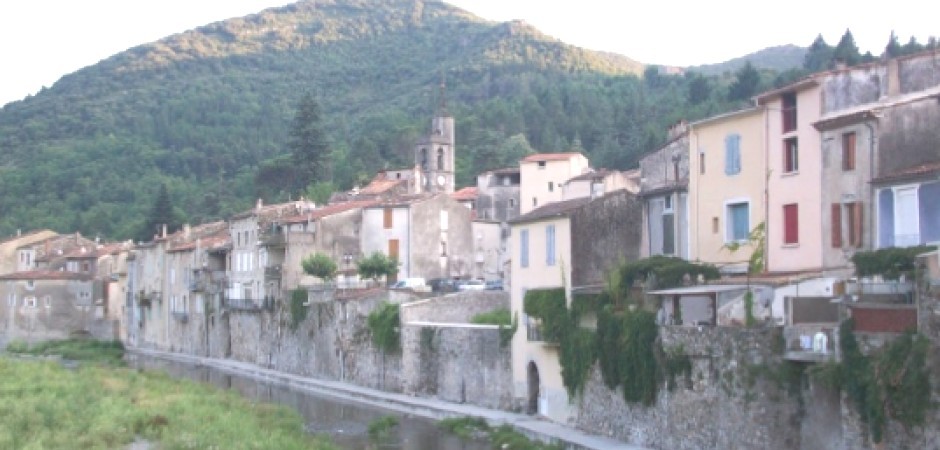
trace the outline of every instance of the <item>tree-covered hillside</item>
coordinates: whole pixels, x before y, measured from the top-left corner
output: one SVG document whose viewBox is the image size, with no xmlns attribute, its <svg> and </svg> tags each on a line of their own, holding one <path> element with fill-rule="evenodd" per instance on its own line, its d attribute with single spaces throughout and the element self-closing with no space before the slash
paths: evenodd
<svg viewBox="0 0 940 450">
<path fill-rule="evenodd" d="M 428 130 L 430 118 L 439 102 L 439 84 L 446 79 L 447 105 L 457 122 L 458 184 L 470 184 L 478 171 L 516 163 L 513 158 L 528 147 L 545 153 L 580 146 L 595 166 L 623 169 L 634 166 L 639 155 L 663 142 L 667 126 L 683 118 L 696 119 L 733 108 L 725 93 L 732 79 L 660 75 L 625 57 L 579 49 L 550 38 L 522 22 L 490 23 L 441 2 L 429 0 L 314 0 L 213 24 L 140 46 L 66 76 L 49 89 L 0 109 L 0 236 L 21 229 L 46 227 L 122 239 L 137 234 L 164 183 L 179 215 L 193 223 L 219 218 L 250 206 L 258 196 L 269 202 L 300 194 L 267 189 L 261 167 L 289 154 L 290 125 L 303 92 L 311 92 L 318 102 L 334 155 L 333 182 L 342 189 L 369 178 L 378 168 L 410 165 L 413 142 Z"/>
</svg>

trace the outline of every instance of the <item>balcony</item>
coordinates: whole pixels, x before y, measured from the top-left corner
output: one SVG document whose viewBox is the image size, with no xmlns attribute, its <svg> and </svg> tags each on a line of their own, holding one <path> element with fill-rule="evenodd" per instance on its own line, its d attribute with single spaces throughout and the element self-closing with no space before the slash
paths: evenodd
<svg viewBox="0 0 940 450">
<path fill-rule="evenodd" d="M 284 233 L 272 233 L 262 237 L 259 241 L 260 246 L 273 247 L 286 247 L 286 238 Z"/>
<path fill-rule="evenodd" d="M 264 276 L 266 281 L 280 280 L 282 276 L 282 264 L 275 264 L 264 267 Z"/>
<path fill-rule="evenodd" d="M 262 299 L 229 299 L 227 298 L 223 300 L 223 307 L 232 310 L 250 312 L 273 311 L 274 307 L 274 299 L 269 297 Z"/>
<path fill-rule="evenodd" d="M 172 317 L 176 320 L 182 323 L 187 323 L 189 319 L 189 315 L 187 312 L 175 311 L 176 312 L 172 312 Z"/>
</svg>

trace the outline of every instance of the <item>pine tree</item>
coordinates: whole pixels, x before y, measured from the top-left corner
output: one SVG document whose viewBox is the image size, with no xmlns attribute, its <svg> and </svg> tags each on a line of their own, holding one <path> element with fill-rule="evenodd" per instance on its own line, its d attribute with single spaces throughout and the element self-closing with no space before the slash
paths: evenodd
<svg viewBox="0 0 940 450">
<path fill-rule="evenodd" d="M 902 49 L 897 36 L 893 30 L 892 31 L 889 38 L 889 40 L 884 50 L 883 56 L 887 58 L 893 58 L 901 55 Z"/>
<path fill-rule="evenodd" d="M 688 86 L 688 100 L 693 105 L 697 105 L 709 99 L 711 95 L 711 86 L 707 78 L 699 74 L 694 74 L 691 79 Z"/>
<path fill-rule="evenodd" d="M 833 51 L 832 60 L 836 62 L 840 62 L 850 66 L 860 63 L 861 55 L 851 32 L 848 28 L 841 38 L 839 42 Z"/>
<path fill-rule="evenodd" d="M 296 192 L 304 189 L 313 182 L 332 182 L 332 156 L 326 136 L 322 129 L 320 109 L 314 97 L 309 93 L 305 93 L 299 103 L 291 131 L 290 148 L 292 152 L 292 161 L 294 165 L 294 179 L 292 183 L 292 190 Z"/>
<path fill-rule="evenodd" d="M 816 72 L 828 69 L 831 63 L 833 51 L 832 47 L 828 45 L 821 34 L 819 34 L 808 49 L 804 59 L 803 67 L 810 72 Z"/>
<path fill-rule="evenodd" d="M 179 221 L 175 212 L 166 184 L 161 184 L 161 186 L 150 213 L 145 222 L 138 235 L 138 239 L 142 241 L 149 241 L 156 234 L 160 233 L 164 224 L 170 233 L 179 227 Z"/>
<path fill-rule="evenodd" d="M 735 73 L 736 79 L 729 88 L 728 98 L 732 101 L 747 100 L 755 94 L 760 81 L 760 74 L 748 60 L 745 65 Z"/>
</svg>

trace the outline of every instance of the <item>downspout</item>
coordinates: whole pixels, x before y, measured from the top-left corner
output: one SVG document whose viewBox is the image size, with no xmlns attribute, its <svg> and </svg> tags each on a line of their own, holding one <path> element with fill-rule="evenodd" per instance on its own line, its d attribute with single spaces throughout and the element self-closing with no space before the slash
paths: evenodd
<svg viewBox="0 0 940 450">
<path fill-rule="evenodd" d="M 763 201 L 764 205 L 764 215 L 763 219 L 764 225 L 764 260 L 763 264 L 764 268 L 764 273 L 769 273 L 771 270 L 769 263 L 771 261 L 769 239 L 768 240 L 770 227 L 769 220 L 769 181 L 771 172 L 769 166 L 769 118 L 770 108 L 764 105 L 764 111 L 765 127 L 764 134 L 765 142 L 764 149 L 765 153 L 764 158 L 764 197 Z"/>
<path fill-rule="evenodd" d="M 876 246 L 875 221 L 876 206 L 877 202 L 874 195 L 874 187 L 871 182 L 874 178 L 875 161 L 874 157 L 875 145 L 875 132 L 870 120 L 862 123 L 869 130 L 869 178 L 868 183 L 869 197 L 869 201 L 872 207 L 868 214 L 870 224 L 869 228 L 870 238 L 870 245 L 869 250 L 874 250 Z M 873 113 L 871 119 L 877 120 L 878 115 Z"/>
</svg>

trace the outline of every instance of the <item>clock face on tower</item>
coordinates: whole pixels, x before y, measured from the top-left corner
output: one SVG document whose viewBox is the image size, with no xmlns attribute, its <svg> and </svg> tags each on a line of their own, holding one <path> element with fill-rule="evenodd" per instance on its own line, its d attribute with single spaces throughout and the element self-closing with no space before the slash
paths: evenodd
<svg viewBox="0 0 940 450">
<path fill-rule="evenodd" d="M 444 175 L 438 175 L 437 180 L 438 185 L 440 186 L 444 186 L 446 179 Z"/>
</svg>

